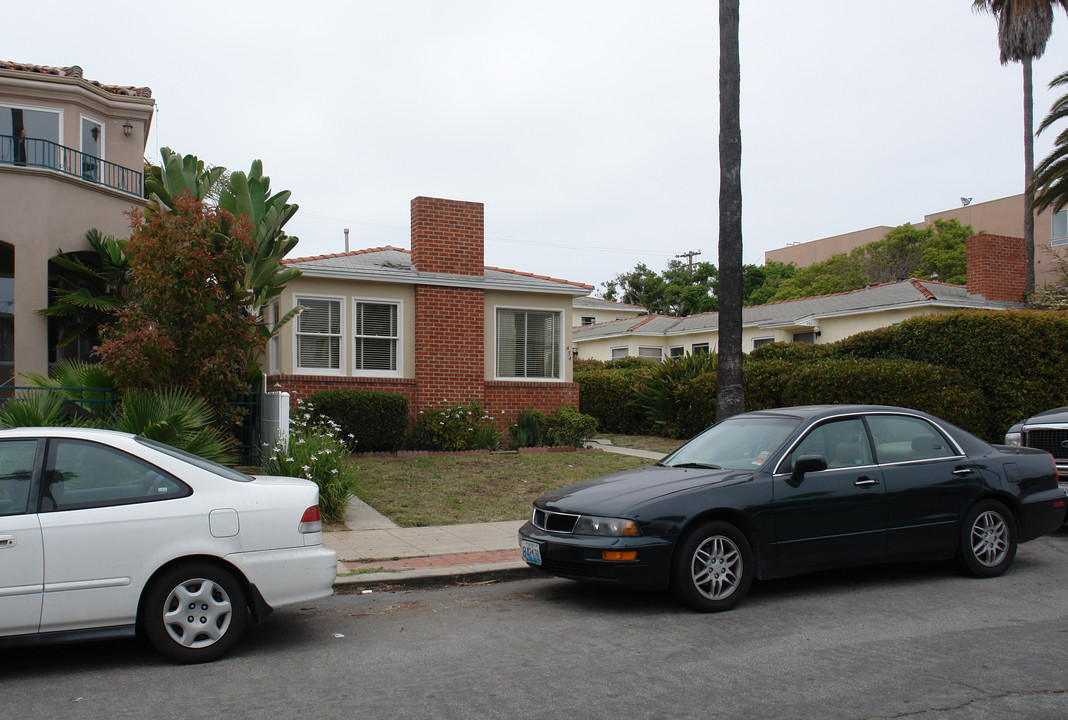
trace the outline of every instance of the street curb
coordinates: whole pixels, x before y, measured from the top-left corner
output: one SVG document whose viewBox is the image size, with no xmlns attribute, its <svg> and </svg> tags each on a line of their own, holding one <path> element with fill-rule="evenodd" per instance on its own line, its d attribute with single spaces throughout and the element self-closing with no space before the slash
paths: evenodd
<svg viewBox="0 0 1068 720">
<path fill-rule="evenodd" d="M 346 577 L 338 577 L 333 586 L 334 593 L 347 593 L 371 590 L 385 591 L 400 588 L 444 584 L 472 584 L 495 581 L 510 581 L 545 575 L 521 561 L 516 562 L 496 563 L 445 568 L 427 568 L 390 572 L 365 573 Z"/>
</svg>

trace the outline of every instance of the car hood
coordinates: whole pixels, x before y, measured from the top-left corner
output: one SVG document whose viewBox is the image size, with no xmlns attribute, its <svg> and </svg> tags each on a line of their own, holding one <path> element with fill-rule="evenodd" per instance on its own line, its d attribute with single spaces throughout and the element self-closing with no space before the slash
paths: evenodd
<svg viewBox="0 0 1068 720">
<path fill-rule="evenodd" d="M 600 477 L 564 487 L 541 496 L 534 502 L 537 506 L 563 512 L 609 516 L 624 516 L 648 502 L 667 496 L 710 486 L 730 484 L 747 481 L 753 477 L 752 471 L 681 468 L 654 465 Z"/>
</svg>

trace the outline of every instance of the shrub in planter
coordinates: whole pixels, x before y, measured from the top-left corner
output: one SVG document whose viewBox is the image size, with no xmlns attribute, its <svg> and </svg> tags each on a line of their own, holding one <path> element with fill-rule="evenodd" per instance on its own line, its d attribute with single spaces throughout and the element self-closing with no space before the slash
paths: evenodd
<svg viewBox="0 0 1068 720">
<path fill-rule="evenodd" d="M 597 430 L 597 418 L 579 412 L 571 406 L 558 406 L 545 421 L 547 433 L 553 440 L 553 445 L 583 447 L 585 441 L 593 437 Z"/>
<path fill-rule="evenodd" d="M 413 450 L 458 451 L 482 449 L 495 449 L 501 444 L 501 434 L 494 427 L 491 419 L 483 411 L 478 401 L 473 401 L 469 404 L 455 403 L 451 405 L 432 408 L 420 412 L 411 431 L 405 441 L 405 446 Z"/>
</svg>

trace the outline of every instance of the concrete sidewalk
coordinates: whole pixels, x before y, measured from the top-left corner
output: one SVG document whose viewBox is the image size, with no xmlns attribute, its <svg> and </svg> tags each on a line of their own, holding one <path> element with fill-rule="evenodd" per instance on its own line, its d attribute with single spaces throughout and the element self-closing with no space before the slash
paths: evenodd
<svg viewBox="0 0 1068 720">
<path fill-rule="evenodd" d="M 521 559 L 517 532 L 526 520 L 429 527 L 401 528 L 356 497 L 350 500 L 344 528 L 324 531 L 323 542 L 338 553 L 338 576 L 334 587 L 339 589 L 384 584 L 393 584 L 449 578 L 458 580 L 488 574 L 529 572 L 529 567 Z M 658 460 L 663 457 L 662 453 L 622 448 L 596 441 L 589 444 L 607 451 Z"/>
</svg>

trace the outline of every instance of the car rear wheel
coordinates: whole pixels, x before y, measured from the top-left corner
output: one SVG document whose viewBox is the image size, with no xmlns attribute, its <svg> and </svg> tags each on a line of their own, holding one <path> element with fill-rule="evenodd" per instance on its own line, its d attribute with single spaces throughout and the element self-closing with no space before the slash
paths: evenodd
<svg viewBox="0 0 1068 720">
<path fill-rule="evenodd" d="M 151 586 L 147 594 L 141 621 L 144 634 L 155 648 L 170 659 L 183 663 L 199 663 L 215 660 L 231 649 L 245 629 L 248 615 L 246 594 L 241 583 L 226 569 L 208 563 L 194 562 L 178 566 L 161 575 Z"/>
<path fill-rule="evenodd" d="M 960 563 L 964 571 L 976 577 L 994 577 L 1005 573 L 1013 562 L 1017 548 L 1017 536 L 1014 518 L 1004 505 L 994 500 L 987 500 L 976 504 L 968 514 L 962 527 L 960 542 Z"/>
<path fill-rule="evenodd" d="M 713 521 L 702 524 L 686 534 L 678 547 L 672 571 L 672 590 L 676 597 L 687 606 L 702 612 L 718 612 L 731 609 L 741 601 L 747 593 L 753 579 L 754 567 L 750 545 L 744 534 L 737 527 L 725 522 Z"/>
</svg>

